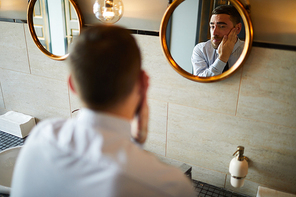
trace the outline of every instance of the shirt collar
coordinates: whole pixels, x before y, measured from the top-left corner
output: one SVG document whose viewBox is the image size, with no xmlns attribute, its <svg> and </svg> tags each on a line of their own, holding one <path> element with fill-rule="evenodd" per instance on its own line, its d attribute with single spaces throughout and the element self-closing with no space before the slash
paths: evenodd
<svg viewBox="0 0 296 197">
<path fill-rule="evenodd" d="M 119 133 L 119 134 L 129 138 L 131 137 L 131 122 L 125 119 L 109 114 L 92 110 L 87 108 L 83 108 L 81 109 L 80 109 L 78 114 L 77 116 L 77 120 L 78 122 L 82 122 L 82 124 L 86 124 L 89 125 L 98 129 L 103 129 L 111 132 L 115 132 Z"/>
<path fill-rule="evenodd" d="M 237 48 L 241 46 L 244 42 L 245 41 L 241 41 L 238 37 L 236 44 L 234 46 L 232 53 L 237 50 Z"/>
</svg>

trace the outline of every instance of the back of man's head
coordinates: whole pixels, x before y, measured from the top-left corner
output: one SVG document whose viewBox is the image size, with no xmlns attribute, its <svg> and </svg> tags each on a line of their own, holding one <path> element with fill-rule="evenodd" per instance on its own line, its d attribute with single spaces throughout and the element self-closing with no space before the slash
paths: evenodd
<svg viewBox="0 0 296 197">
<path fill-rule="evenodd" d="M 233 23 L 233 25 L 235 25 L 239 23 L 240 23 L 241 19 L 240 15 L 236 8 L 232 5 L 222 5 L 217 7 L 212 11 L 212 15 L 225 14 L 230 15 L 231 19 L 231 20 Z"/>
<path fill-rule="evenodd" d="M 136 82 L 139 78 L 141 66 L 141 58 L 140 51 L 134 39 L 128 30 L 117 26 L 107 25 L 96 25 L 98 26 L 89 27 L 78 36 L 72 45 L 69 56 L 67 60 L 74 83 L 75 88 L 83 102 L 90 107 L 94 107 L 98 109 L 107 109 L 113 105 L 123 101 L 132 91 Z"/>
</svg>

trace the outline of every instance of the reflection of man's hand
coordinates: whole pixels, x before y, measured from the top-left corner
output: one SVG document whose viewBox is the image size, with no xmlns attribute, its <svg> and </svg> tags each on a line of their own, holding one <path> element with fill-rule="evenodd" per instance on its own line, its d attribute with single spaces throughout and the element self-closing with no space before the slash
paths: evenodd
<svg viewBox="0 0 296 197">
<path fill-rule="evenodd" d="M 228 60 L 231 54 L 235 44 L 237 40 L 236 28 L 233 28 L 228 35 L 224 35 L 224 36 L 218 48 L 219 59 L 224 62 L 226 63 Z"/>
</svg>

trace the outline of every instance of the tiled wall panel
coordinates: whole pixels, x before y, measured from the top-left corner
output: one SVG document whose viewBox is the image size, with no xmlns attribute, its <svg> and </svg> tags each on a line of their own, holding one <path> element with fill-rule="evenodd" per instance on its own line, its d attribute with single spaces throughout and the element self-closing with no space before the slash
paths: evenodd
<svg viewBox="0 0 296 197">
<path fill-rule="evenodd" d="M 163 156 L 165 156 L 166 144 L 166 134 L 167 128 L 166 130 L 167 124 L 167 103 L 165 102 L 150 99 L 149 101 L 148 99 L 149 109 L 149 117 L 150 119 L 148 127 L 149 131 L 149 135 L 147 139 L 147 144 L 146 142 L 145 149 L 147 150 Z"/>
<path fill-rule="evenodd" d="M 27 48 L 24 33 L 24 25 L 22 24 L 17 24 L 5 22 L 0 22 L 0 68 L 4 68 L 6 69 L 13 70 L 26 73 L 30 73 L 30 72 L 27 55 Z"/>
<path fill-rule="evenodd" d="M 65 82 L 47 78 L 32 75 L 8 70 L 0 69 L 0 77 L 2 88 L 3 95 L 6 109 L 24 113 L 35 117 L 38 119 L 42 119 L 56 117 L 69 117 L 70 113 L 69 104 L 69 100 L 67 84 Z"/>
<path fill-rule="evenodd" d="M 0 110 L 1 108 L 4 109 L 5 107 L 5 106 L 3 98 L 2 90 L 1 83 L 0 84 Z"/>
<path fill-rule="evenodd" d="M 240 96 L 238 108 L 238 116 L 277 124 L 296 128 L 296 104 L 295 100 L 296 96 L 296 83 L 295 79 L 296 73 L 296 51 L 289 51 L 254 47 L 252 50 L 251 55 L 244 67 L 241 90 L 239 96 Z"/>
<path fill-rule="evenodd" d="M 30 33 L 29 32 L 28 25 L 24 25 L 26 39 L 27 41 L 29 63 L 30 62 L 31 73 L 35 75 L 42 76 L 59 80 L 64 81 L 66 82 L 68 71 L 68 69 L 65 61 L 59 61 L 53 60 L 48 57 L 43 53 L 39 49 L 34 43 Z"/>
<path fill-rule="evenodd" d="M 168 127 L 168 135 L 167 156 L 182 161 L 227 174 L 228 173 L 229 163 L 238 145 L 245 146 L 245 154 L 250 160 L 250 166 L 248 175 L 248 179 L 261 184 L 268 185 L 281 190 L 288 190 L 290 187 L 290 192 L 295 192 L 292 185 L 296 183 L 295 175 L 296 171 L 295 167 L 296 161 L 296 143 L 296 129 L 238 117 L 193 108 L 174 104 L 169 104 Z"/>
</svg>

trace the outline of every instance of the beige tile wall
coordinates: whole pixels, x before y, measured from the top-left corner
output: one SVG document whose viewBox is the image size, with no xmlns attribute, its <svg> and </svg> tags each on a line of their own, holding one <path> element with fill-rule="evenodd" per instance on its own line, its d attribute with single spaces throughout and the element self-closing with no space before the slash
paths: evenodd
<svg viewBox="0 0 296 197">
<path fill-rule="evenodd" d="M 0 68 L 3 68 L 20 72 L 26 73 L 30 73 L 30 69 L 28 59 L 27 47 L 25 38 L 24 33 L 24 28 L 22 24 L 16 24 L 5 22 L 0 22 L 0 57 L 1 61 L 0 66 Z"/>
<path fill-rule="evenodd" d="M 30 64 L 31 73 L 34 75 L 60 80 L 66 80 L 67 74 L 68 72 L 65 61 L 56 61 L 49 58 L 40 51 L 36 46 L 32 39 L 28 29 L 27 25 L 24 25 L 25 35 L 27 41 L 28 55 L 29 60 Z"/>
<path fill-rule="evenodd" d="M 2 94 L 5 105 L 5 109 L 0 110 L 3 111 L 12 110 L 31 115 L 37 118 L 37 120 L 58 116 L 63 117 L 69 117 L 70 113 L 70 109 L 68 88 L 66 82 L 66 68 L 64 62 L 58 62 L 51 60 L 38 50 L 28 32 L 28 28 L 26 24 L 2 22 L 0 22 L 1 45 L 0 52 L 0 79 Z"/>
<path fill-rule="evenodd" d="M 150 134 L 145 149 L 177 162 L 184 162 L 193 166 L 193 178 L 221 187 L 234 190 L 229 183 L 228 165 L 238 145 L 245 145 L 245 155 L 250 158 L 249 173 L 244 187 L 234 191 L 254 196 L 256 195 L 257 187 L 261 185 L 287 192 L 296 193 L 296 123 L 295 119 L 296 104 L 295 99 L 296 93 L 295 70 L 296 58 L 295 51 L 278 50 L 253 47 L 250 56 L 244 66 L 230 78 L 219 82 L 207 84 L 189 81 L 176 73 L 169 65 L 162 52 L 159 37 L 135 35 L 142 51 L 143 61 L 143 66 L 150 76 L 149 102 L 150 106 L 150 121 L 149 128 Z M 34 44 L 27 29 L 27 25 L 15 23 L 0 22 L 0 113 L 10 110 L 18 111 L 43 119 L 57 116 L 62 117 L 70 117 L 72 111 L 81 107 L 81 103 L 75 95 L 70 92 L 66 83 L 67 71 L 65 62 L 53 61 L 40 52 Z"/>
<path fill-rule="evenodd" d="M 0 110 L 1 108 L 4 109 L 5 108 L 5 104 L 4 103 L 2 91 L 1 84 L 0 85 Z M 0 111 L 0 113 L 1 113 L 1 112 Z"/>
<path fill-rule="evenodd" d="M 243 75 L 239 101 L 238 106 L 238 116 L 267 122 L 294 128 L 296 127 L 296 104 L 295 100 L 296 96 L 296 81 L 295 83 L 296 64 L 295 51 L 287 51 L 271 49 L 267 50 L 263 50 L 259 48 L 254 48 L 252 52 L 257 55 L 250 56 L 247 66 L 245 66 Z"/>
</svg>

